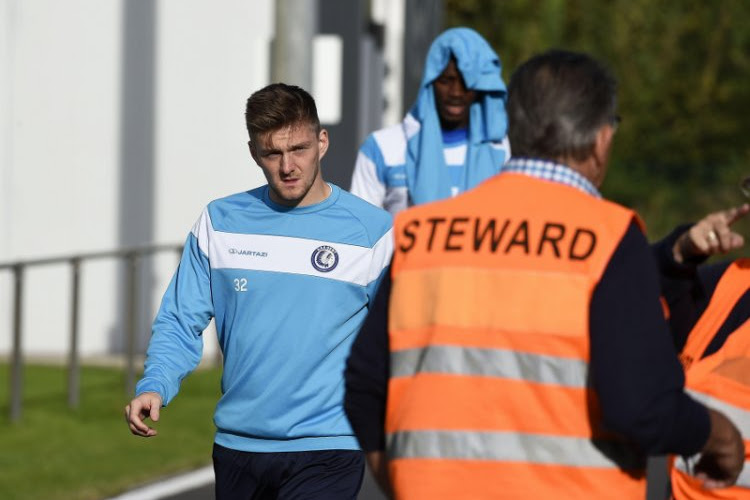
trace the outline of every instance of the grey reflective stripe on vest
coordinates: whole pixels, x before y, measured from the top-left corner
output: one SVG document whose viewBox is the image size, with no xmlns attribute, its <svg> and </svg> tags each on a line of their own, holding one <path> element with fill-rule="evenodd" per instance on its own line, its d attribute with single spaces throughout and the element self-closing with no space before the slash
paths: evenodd
<svg viewBox="0 0 750 500">
<path fill-rule="evenodd" d="M 737 486 L 750 489 L 750 462 L 744 461 L 743 469 L 740 474 L 737 480 L 736 485 Z"/>
<path fill-rule="evenodd" d="M 750 412 L 709 395 L 690 389 L 686 389 L 690 396 L 703 404 L 712 408 L 720 412 L 730 419 L 740 432 L 744 440 L 750 440 Z M 701 453 L 688 457 L 678 457 L 674 464 L 676 468 L 686 474 L 693 475 L 693 467 L 700 460 Z M 750 462 L 746 461 L 735 485 L 745 488 L 750 488 Z"/>
<path fill-rule="evenodd" d="M 724 401 L 697 391 L 690 389 L 685 390 L 692 397 L 703 404 L 712 408 L 722 413 L 731 420 L 738 429 L 745 440 L 750 440 L 750 411 L 730 404 Z"/>
<path fill-rule="evenodd" d="M 588 364 L 581 360 L 544 355 L 517 352 L 509 350 L 456 346 L 432 345 L 427 347 L 391 352 L 391 377 L 411 376 L 417 373 L 435 373 L 500 377 L 504 378 L 580 388 L 586 387 Z"/>
<path fill-rule="evenodd" d="M 575 467 L 620 468 L 628 470 L 642 470 L 645 466 L 645 457 L 626 445 L 611 441 L 582 438 L 511 432 L 437 431 L 403 431 L 386 435 L 389 458 L 414 458 L 466 460 L 481 460 L 505 462 L 521 462 L 544 465 L 563 465 Z"/>
</svg>

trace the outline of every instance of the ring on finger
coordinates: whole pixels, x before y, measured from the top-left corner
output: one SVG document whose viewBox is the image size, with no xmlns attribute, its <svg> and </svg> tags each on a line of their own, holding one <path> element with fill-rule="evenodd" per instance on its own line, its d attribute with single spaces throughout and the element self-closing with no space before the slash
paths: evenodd
<svg viewBox="0 0 750 500">
<path fill-rule="evenodd" d="M 718 238 L 715 232 L 715 231 L 712 230 L 708 232 L 707 237 L 707 238 L 710 243 L 714 243 L 718 241 Z"/>
</svg>

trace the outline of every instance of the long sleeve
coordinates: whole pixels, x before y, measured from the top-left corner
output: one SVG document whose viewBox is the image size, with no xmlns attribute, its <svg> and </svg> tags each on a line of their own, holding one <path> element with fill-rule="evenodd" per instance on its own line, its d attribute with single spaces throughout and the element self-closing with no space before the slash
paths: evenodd
<svg viewBox="0 0 750 500">
<path fill-rule="evenodd" d="M 385 435 L 384 428 L 388 378 L 390 373 L 388 331 L 387 333 L 388 314 L 387 310 L 391 286 L 390 276 L 387 272 L 379 287 L 367 318 L 354 342 L 346 365 L 345 376 L 345 390 L 344 407 L 348 418 L 363 451 L 367 452 L 385 449 Z"/>
<path fill-rule="evenodd" d="M 679 226 L 663 239 L 652 245 L 660 275 L 660 284 L 662 296 L 667 304 L 669 312 L 669 325 L 676 351 L 680 352 L 685 344 L 687 336 L 707 304 L 709 295 L 702 287 L 697 272 L 698 266 L 704 262 L 705 258 L 694 259 L 681 263 L 675 262 L 672 248 L 680 235 L 690 229 L 690 223 Z"/>
<path fill-rule="evenodd" d="M 368 305 L 368 309 L 371 310 L 381 285 L 389 274 L 390 268 L 390 263 L 392 259 L 394 238 L 392 227 L 388 231 L 383 234 L 373 246 L 372 259 L 370 265 L 369 275 L 370 279 L 367 285 L 367 293 L 369 298 Z"/>
<path fill-rule="evenodd" d="M 682 350 L 692 329 L 705 310 L 721 277 L 732 261 L 722 261 L 704 265 L 706 258 L 699 258 L 683 263 L 678 263 L 673 259 L 672 248 L 679 235 L 690 229 L 690 225 L 683 225 L 678 227 L 664 239 L 652 245 L 661 277 L 661 291 L 669 309 L 669 325 L 677 353 Z M 747 319 L 750 308 L 750 290 L 737 303 L 704 352 L 703 357 L 716 352 L 724 343 L 729 335 Z"/>
<path fill-rule="evenodd" d="M 647 454 L 673 453 L 694 454 L 702 448 L 709 435 L 710 425 L 707 409 L 684 393 L 684 375 L 675 352 L 659 301 L 660 290 L 656 264 L 646 239 L 634 223 L 624 236 L 593 295 L 590 314 L 591 372 L 593 386 L 598 396 L 605 425 L 608 429 L 619 433 L 632 440 Z"/>
<path fill-rule="evenodd" d="M 391 286 L 389 265 L 385 265 L 377 281 L 367 287 L 375 292 L 370 301 L 368 314 L 353 344 L 347 361 L 344 375 L 345 383 L 344 410 L 361 447 L 365 452 L 383 450 L 385 446 L 384 429 L 386 398 L 389 375 L 389 350 L 387 326 L 387 312 Z M 387 256 L 389 263 L 392 252 L 392 232 L 388 232 L 386 236 L 391 244 L 387 252 L 379 252 L 383 257 Z"/>
<path fill-rule="evenodd" d="M 201 359 L 203 346 L 202 334 L 213 315 L 208 259 L 201 249 L 195 228 L 187 239 L 179 265 L 166 291 L 152 328 L 152 335 L 147 351 L 143 378 L 136 385 L 136 394 L 147 392 L 156 392 L 160 394 L 165 406 L 176 396 L 182 379 L 197 367 Z"/>
<path fill-rule="evenodd" d="M 372 134 L 365 140 L 358 153 L 353 172 L 350 192 L 378 207 L 384 207 L 386 192 L 386 186 L 384 182 L 380 177 L 378 173 L 384 167 L 383 163 L 382 154 Z"/>
</svg>

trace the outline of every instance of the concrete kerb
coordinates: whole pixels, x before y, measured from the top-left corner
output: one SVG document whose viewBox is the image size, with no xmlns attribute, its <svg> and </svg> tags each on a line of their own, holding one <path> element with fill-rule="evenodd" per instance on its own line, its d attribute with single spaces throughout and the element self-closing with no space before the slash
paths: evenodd
<svg viewBox="0 0 750 500">
<path fill-rule="evenodd" d="M 157 500 L 211 484 L 215 481 L 213 466 L 207 466 L 181 475 L 168 478 L 136 488 L 118 496 L 110 498 L 106 500 Z"/>
</svg>

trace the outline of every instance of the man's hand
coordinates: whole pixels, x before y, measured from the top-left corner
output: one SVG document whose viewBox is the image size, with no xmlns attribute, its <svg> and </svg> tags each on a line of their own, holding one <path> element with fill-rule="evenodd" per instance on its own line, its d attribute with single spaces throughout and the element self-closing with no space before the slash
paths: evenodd
<svg viewBox="0 0 750 500">
<path fill-rule="evenodd" d="M 750 212 L 750 203 L 709 214 L 694 225 L 677 239 L 673 248 L 673 255 L 676 262 L 682 263 L 691 258 L 707 257 L 721 253 L 727 253 L 743 246 L 744 240 L 740 234 L 732 231 L 730 226 L 735 222 Z"/>
<path fill-rule="evenodd" d="M 694 473 L 697 478 L 703 481 L 704 487 L 711 489 L 728 487 L 734 485 L 743 467 L 745 453 L 743 440 L 737 428 L 722 413 L 708 408 L 711 421 L 711 432 L 708 440 L 701 453 L 701 457 L 695 467 Z"/>
<path fill-rule="evenodd" d="M 392 498 L 393 496 L 389 479 L 388 470 L 388 466 L 385 452 L 381 450 L 382 451 L 376 451 L 366 452 L 365 457 L 372 474 L 380 488 L 387 498 Z"/>
<path fill-rule="evenodd" d="M 125 408 L 125 418 L 131 432 L 135 435 L 145 437 L 149 437 L 157 435 L 157 431 L 145 424 L 144 420 L 147 416 L 154 422 L 159 421 L 159 413 L 163 401 L 161 396 L 155 392 L 147 392 L 139 395 L 130 402 Z"/>
</svg>

